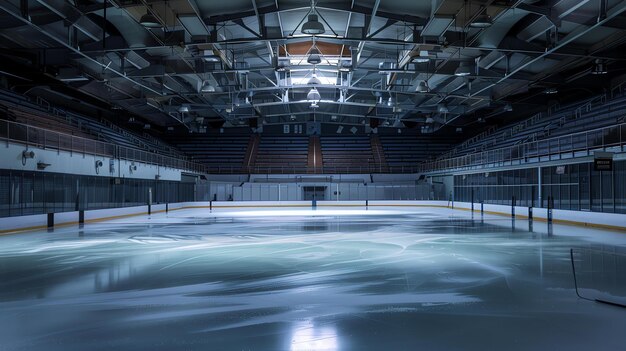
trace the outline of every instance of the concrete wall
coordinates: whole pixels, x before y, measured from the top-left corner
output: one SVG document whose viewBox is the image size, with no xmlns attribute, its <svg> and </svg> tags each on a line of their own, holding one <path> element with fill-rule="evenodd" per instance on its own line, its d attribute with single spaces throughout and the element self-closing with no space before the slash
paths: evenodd
<svg viewBox="0 0 626 351">
<path fill-rule="evenodd" d="M 22 163 L 22 152 L 26 149 L 24 145 L 3 142 L 0 146 L 0 169 L 4 169 L 71 174 L 80 175 L 99 176 L 141 179 L 155 179 L 155 175 L 159 175 L 161 180 L 181 181 L 181 170 L 139 162 L 130 161 L 73 152 L 30 148 L 35 154 L 34 158 L 25 160 L 25 164 Z M 51 164 L 43 170 L 37 170 L 37 162 Z M 98 159 L 104 165 L 97 170 L 95 166 Z M 137 169 L 131 170 L 130 165 L 135 165 Z M 113 162 L 113 171 L 111 171 L 110 162 Z"/>
</svg>

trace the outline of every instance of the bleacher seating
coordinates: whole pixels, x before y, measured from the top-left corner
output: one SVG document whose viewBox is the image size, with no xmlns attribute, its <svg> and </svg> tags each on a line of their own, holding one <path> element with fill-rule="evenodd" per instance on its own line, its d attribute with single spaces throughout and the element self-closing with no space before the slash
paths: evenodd
<svg viewBox="0 0 626 351">
<path fill-rule="evenodd" d="M 128 147 L 179 158 L 183 156 L 178 150 L 155 138 L 135 133 L 115 125 L 105 120 L 97 121 L 88 117 L 73 113 L 52 106 L 40 98 L 37 102 L 33 102 L 26 97 L 6 90 L 0 90 L 0 105 L 2 112 L 0 117 L 16 122 L 66 134 L 107 142 L 115 145 Z"/>
<path fill-rule="evenodd" d="M 307 167 L 308 147 L 308 136 L 269 136 L 263 135 L 260 139 L 258 150 L 254 164 L 255 168 L 260 169 L 268 167 L 270 168 L 300 170 L 304 171 Z"/>
<path fill-rule="evenodd" d="M 450 152 L 440 155 L 439 159 L 459 156 L 487 150 L 499 149 L 522 144 L 604 127 L 620 123 L 619 119 L 626 115 L 626 97 L 618 97 L 607 101 L 604 97 L 598 97 L 563 107 L 557 110 L 538 114 L 528 119 L 499 129 L 480 139 L 473 138 L 472 142 L 463 142 Z"/>
<path fill-rule="evenodd" d="M 336 136 L 320 136 L 323 164 L 323 168 L 331 170 L 345 168 L 347 167 L 356 169 L 360 167 L 365 169 L 370 168 L 375 168 L 377 165 L 374 159 L 369 136 L 365 135 L 355 135 L 353 136 L 340 135 Z"/>
<path fill-rule="evenodd" d="M 246 150 L 250 137 L 247 135 L 219 135 L 219 136 L 203 134 L 189 134 L 182 136 L 168 136 L 167 140 L 174 145 L 180 150 L 190 157 L 190 161 L 206 165 L 217 171 L 218 168 L 224 171 L 240 172 L 246 154 Z"/>
<path fill-rule="evenodd" d="M 54 116 L 50 116 L 42 114 L 39 111 L 26 108 L 17 109 L 10 107 L 6 107 L 6 115 L 9 120 L 31 126 L 45 129 L 57 132 L 90 139 L 95 139 L 95 136 L 88 133 L 77 127 L 67 123 L 64 119 Z"/>
<path fill-rule="evenodd" d="M 391 170 L 404 167 L 414 167 L 420 163 L 428 160 L 450 148 L 450 143 L 446 140 L 441 138 L 427 137 L 421 137 L 413 135 L 379 135 L 384 150 L 387 163 Z"/>
</svg>

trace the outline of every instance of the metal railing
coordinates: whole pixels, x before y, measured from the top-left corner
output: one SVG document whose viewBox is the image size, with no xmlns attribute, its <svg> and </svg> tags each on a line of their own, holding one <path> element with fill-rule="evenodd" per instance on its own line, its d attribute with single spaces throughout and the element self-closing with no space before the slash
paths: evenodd
<svg viewBox="0 0 626 351">
<path fill-rule="evenodd" d="M 487 151 L 479 152 L 457 157 L 418 164 L 418 172 L 428 172 L 453 169 L 461 169 L 473 167 L 488 166 L 495 167 L 505 165 L 514 165 L 589 156 L 595 151 L 611 149 L 618 152 L 626 152 L 626 123 L 616 125 L 540 140 Z"/>
<path fill-rule="evenodd" d="M 326 166 L 313 168 L 304 166 L 252 166 L 248 167 L 228 166 L 206 166 L 207 173 L 214 174 L 352 174 L 393 173 L 397 174 L 404 173 L 415 173 L 419 170 L 417 166 L 401 166 L 368 165 L 364 166 Z"/>
<path fill-rule="evenodd" d="M 23 144 L 26 148 L 33 147 L 41 148 L 50 150 L 65 151 L 85 155 L 93 155 L 97 156 L 115 158 L 152 164 L 200 173 L 206 172 L 206 166 L 172 157 L 162 155 L 145 151 L 72 135 L 53 131 L 20 123 L 4 120 L 0 120 L 0 140 L 6 141 L 6 143 L 13 142 Z"/>
<path fill-rule="evenodd" d="M 145 151 L 63 133 L 6 120 L 0 120 L 0 139 L 7 143 L 12 142 L 23 144 L 26 148 L 34 147 L 80 154 L 114 158 L 147 163 L 200 173 L 219 174 L 356 174 L 383 173 L 414 173 L 419 169 L 415 166 L 408 167 L 404 166 L 395 167 L 379 165 L 367 165 L 360 167 L 351 166 L 337 167 L 327 166 L 316 168 L 293 166 L 294 167 L 282 166 L 264 167 L 220 166 L 216 167 L 197 163 Z"/>
</svg>

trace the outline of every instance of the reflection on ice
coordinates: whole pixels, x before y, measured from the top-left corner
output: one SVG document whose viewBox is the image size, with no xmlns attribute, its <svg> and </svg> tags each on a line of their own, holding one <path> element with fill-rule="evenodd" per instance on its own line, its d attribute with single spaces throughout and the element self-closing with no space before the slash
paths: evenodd
<svg viewBox="0 0 626 351">
<path fill-rule="evenodd" d="M 146 349 L 156 350 L 200 349 L 266 350 L 497 349 L 541 349 L 547 344 L 575 350 L 593 349 L 594 340 L 602 340 L 604 348 L 618 348 L 626 314 L 601 308 L 575 298 L 568 249 L 609 243 L 616 252 L 625 250 L 626 235 L 556 226 L 549 237 L 545 223 L 536 223 L 530 234 L 526 223 L 489 215 L 472 222 L 470 214 L 445 210 L 366 210 L 302 209 L 283 211 L 210 211 L 200 209 L 86 225 L 81 229 L 72 228 L 0 238 L 0 340 L 5 350 L 75 350 Z M 606 274 L 624 271 L 614 261 L 581 255 L 580 273 L 600 272 L 600 276 L 589 276 L 592 282 L 602 281 L 606 291 L 616 285 Z M 520 330 L 534 337 L 519 339 Z"/>
<path fill-rule="evenodd" d="M 305 320 L 307 321 L 298 322 L 294 327 L 291 345 L 291 351 L 333 351 L 340 350 L 337 333 L 335 329 L 332 325 L 324 325 L 320 326 L 315 324 L 312 320 Z"/>
</svg>

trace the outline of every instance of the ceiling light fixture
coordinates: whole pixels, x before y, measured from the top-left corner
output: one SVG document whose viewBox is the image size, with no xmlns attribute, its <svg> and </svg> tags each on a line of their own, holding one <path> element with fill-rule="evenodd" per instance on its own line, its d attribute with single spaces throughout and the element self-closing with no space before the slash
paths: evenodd
<svg viewBox="0 0 626 351">
<path fill-rule="evenodd" d="M 307 84 L 312 85 L 320 85 L 321 83 L 320 79 L 318 77 L 317 79 L 316 69 L 314 65 L 313 70 L 312 77 L 309 79 Z"/>
<path fill-rule="evenodd" d="M 429 54 L 427 50 L 422 50 L 419 52 L 419 56 L 417 56 L 414 58 L 414 62 L 421 63 L 425 63 L 430 61 Z"/>
<path fill-rule="evenodd" d="M 394 100 L 392 96 L 390 96 L 387 102 L 387 106 L 392 107 L 394 104 Z"/>
<path fill-rule="evenodd" d="M 321 63 L 322 61 L 321 53 L 319 51 L 314 45 L 313 47 L 310 51 L 310 53 L 308 57 L 307 56 L 307 61 L 309 64 L 316 65 Z"/>
<path fill-rule="evenodd" d="M 201 92 L 214 92 L 216 91 L 215 87 L 211 85 L 209 81 L 205 81 L 202 86 L 201 88 Z"/>
<path fill-rule="evenodd" d="M 474 21 L 471 22 L 469 26 L 473 28 L 487 28 L 491 26 L 493 24 L 491 16 L 485 13 L 483 13 L 475 18 Z"/>
<path fill-rule="evenodd" d="M 317 85 L 321 84 L 321 82 L 319 78 L 318 79 L 316 75 L 313 75 L 309 80 L 307 84 L 310 85 Z"/>
<path fill-rule="evenodd" d="M 419 93 L 427 93 L 429 90 L 428 86 L 426 81 L 420 81 L 420 82 L 417 87 L 416 91 Z"/>
<path fill-rule="evenodd" d="M 507 103 L 507 104 L 504 105 L 503 110 L 503 111 L 508 112 L 512 112 L 513 110 L 513 109 L 512 105 Z"/>
<path fill-rule="evenodd" d="M 548 88 L 544 90 L 544 94 L 554 94 L 558 93 L 558 89 L 554 88 Z"/>
<path fill-rule="evenodd" d="M 608 73 L 608 72 L 605 65 L 600 59 L 596 59 L 594 63 L 594 65 L 592 69 L 591 74 L 596 75 L 603 75 Z"/>
<path fill-rule="evenodd" d="M 178 109 L 178 112 L 183 113 L 188 113 L 189 111 L 189 107 L 185 105 L 181 105 Z"/>
<path fill-rule="evenodd" d="M 312 35 L 318 35 L 323 34 L 325 33 L 325 29 L 322 23 L 320 23 L 318 19 L 318 15 L 314 13 L 312 13 L 308 15 L 308 21 L 302 25 L 301 31 L 303 34 Z M 314 9 L 311 10 L 314 11 Z"/>
<path fill-rule="evenodd" d="M 466 62 L 461 61 L 454 73 L 455 76 L 469 76 L 471 73 L 471 69 L 470 65 Z"/>
<path fill-rule="evenodd" d="M 143 26 L 147 28 L 162 28 L 162 24 L 159 22 L 157 18 L 148 11 L 148 12 L 141 17 L 139 23 Z"/>
<path fill-rule="evenodd" d="M 321 98 L 321 96 L 319 92 L 316 88 L 312 88 L 308 93 L 307 96 L 307 100 L 312 101 L 319 101 Z"/>
</svg>

